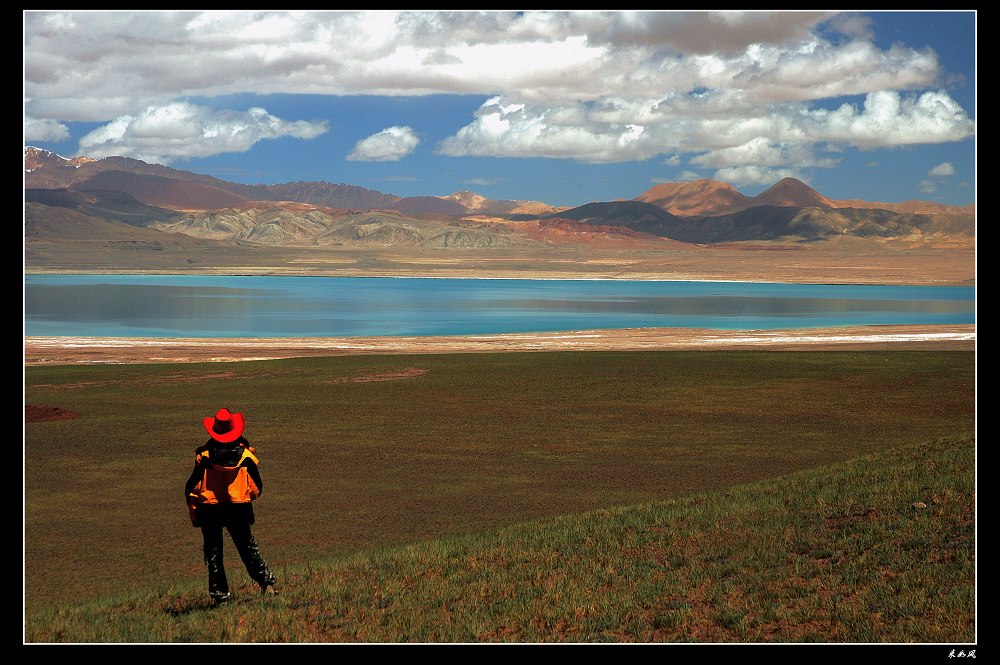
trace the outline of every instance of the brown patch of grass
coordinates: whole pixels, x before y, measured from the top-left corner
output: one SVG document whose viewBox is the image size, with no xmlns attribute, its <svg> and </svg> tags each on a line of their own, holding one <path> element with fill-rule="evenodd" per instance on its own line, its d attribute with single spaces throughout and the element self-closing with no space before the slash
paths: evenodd
<svg viewBox="0 0 1000 665">
<path fill-rule="evenodd" d="M 325 381 L 325 383 L 363 383 L 370 382 L 387 381 L 418 377 L 427 374 L 428 370 L 421 368 L 408 368 L 399 371 L 387 372 L 375 374 L 369 374 L 352 377 L 342 377 Z"/>
<path fill-rule="evenodd" d="M 73 389 L 99 387 L 115 383 L 116 382 L 104 381 L 85 381 L 83 382 L 60 384 L 39 384 L 31 386 L 34 388 L 48 388 L 61 390 L 66 389 Z"/>
<path fill-rule="evenodd" d="M 848 514 L 836 517 L 824 516 L 824 521 L 828 529 L 833 530 L 846 528 L 848 524 L 860 521 L 871 521 L 879 519 L 883 516 L 882 512 L 875 508 L 852 505 Z"/>
<path fill-rule="evenodd" d="M 218 373 L 195 375 L 180 374 L 180 373 L 169 375 L 163 379 L 172 382 L 192 382 L 216 379 L 226 379 L 236 377 L 236 372 L 232 371 L 227 371 Z"/>
<path fill-rule="evenodd" d="M 42 405 L 25 405 L 25 422 L 38 422 L 75 419 L 79 417 L 77 413 L 56 406 Z"/>
</svg>

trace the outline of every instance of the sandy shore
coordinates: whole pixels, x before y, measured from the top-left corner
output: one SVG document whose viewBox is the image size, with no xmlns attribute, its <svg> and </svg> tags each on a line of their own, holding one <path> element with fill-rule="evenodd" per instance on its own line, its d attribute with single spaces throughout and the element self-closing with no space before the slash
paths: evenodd
<svg viewBox="0 0 1000 665">
<path fill-rule="evenodd" d="M 772 331 L 728 331 L 697 329 L 649 328 L 614 330 L 586 330 L 552 333 L 425 337 L 257 338 L 151 338 L 24 337 L 24 365 L 208 362 L 263 360 L 295 357 L 364 354 L 474 353 L 511 351 L 662 350 L 758 349 L 763 350 L 855 350 L 859 349 L 940 350 L 976 350 L 976 325 L 918 325 L 914 326 L 882 326 Z"/>
</svg>

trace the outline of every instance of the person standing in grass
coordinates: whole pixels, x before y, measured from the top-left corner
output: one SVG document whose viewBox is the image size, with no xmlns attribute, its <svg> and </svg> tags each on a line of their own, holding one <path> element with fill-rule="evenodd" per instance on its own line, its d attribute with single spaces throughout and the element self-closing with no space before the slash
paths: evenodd
<svg viewBox="0 0 1000 665">
<path fill-rule="evenodd" d="M 233 413 L 223 407 L 212 417 L 204 417 L 204 425 L 211 438 L 196 450 L 195 466 L 184 488 L 192 525 L 201 529 L 204 543 L 204 557 L 208 571 L 208 588 L 210 596 L 218 604 L 229 601 L 231 597 L 223 558 L 223 529 L 228 531 L 249 575 L 260 587 L 262 594 L 269 596 L 276 595 L 276 580 L 263 557 L 250 527 L 255 521 L 252 503 L 262 494 L 263 486 L 254 449 L 244 437 L 245 419 L 242 413 Z"/>
</svg>

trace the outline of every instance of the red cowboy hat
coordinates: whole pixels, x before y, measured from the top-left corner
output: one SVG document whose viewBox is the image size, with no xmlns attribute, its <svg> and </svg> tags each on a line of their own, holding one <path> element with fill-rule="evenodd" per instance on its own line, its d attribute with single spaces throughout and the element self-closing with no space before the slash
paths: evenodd
<svg viewBox="0 0 1000 665">
<path fill-rule="evenodd" d="M 204 418 L 204 425 L 210 436 L 215 440 L 222 443 L 229 443 L 234 441 L 242 436 L 245 426 L 245 420 L 242 413 L 231 413 L 227 408 L 223 408 L 218 411 L 214 417 L 208 417 Z"/>
</svg>

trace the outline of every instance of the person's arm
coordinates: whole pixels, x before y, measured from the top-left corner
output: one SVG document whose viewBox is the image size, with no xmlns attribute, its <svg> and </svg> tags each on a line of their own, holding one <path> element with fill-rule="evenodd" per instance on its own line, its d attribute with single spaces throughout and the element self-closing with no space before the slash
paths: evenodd
<svg viewBox="0 0 1000 665">
<path fill-rule="evenodd" d="M 187 500 L 190 494 L 193 492 L 195 487 L 202 478 L 202 467 L 200 463 L 196 463 L 192 472 L 185 485 L 184 491 L 185 499 Z"/>
<path fill-rule="evenodd" d="M 193 495 L 194 489 L 203 476 L 201 461 L 202 457 L 195 464 L 194 468 L 185 485 L 185 501 L 187 505 L 189 518 L 193 527 L 200 527 L 197 511 L 197 499 Z"/>
</svg>

